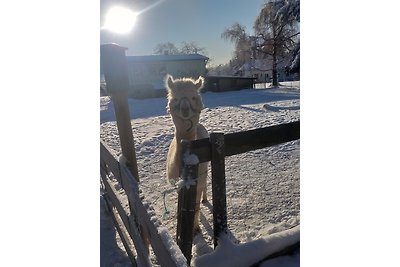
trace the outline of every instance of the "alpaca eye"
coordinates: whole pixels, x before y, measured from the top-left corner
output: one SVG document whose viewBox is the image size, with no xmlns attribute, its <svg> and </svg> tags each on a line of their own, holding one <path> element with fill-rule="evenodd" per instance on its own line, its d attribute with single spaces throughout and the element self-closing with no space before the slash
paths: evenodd
<svg viewBox="0 0 400 267">
<path fill-rule="evenodd" d="M 196 97 L 192 97 L 192 100 L 195 101 L 198 99 Z"/>
</svg>

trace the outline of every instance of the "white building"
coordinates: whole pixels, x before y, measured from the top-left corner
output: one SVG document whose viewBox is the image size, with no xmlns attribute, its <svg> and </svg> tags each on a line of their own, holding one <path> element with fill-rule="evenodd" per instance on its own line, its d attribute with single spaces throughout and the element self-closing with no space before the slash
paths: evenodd
<svg viewBox="0 0 400 267">
<path fill-rule="evenodd" d="M 164 79 L 167 73 L 175 78 L 186 77 L 191 77 L 196 79 L 200 76 L 206 76 L 206 64 L 209 58 L 199 54 L 192 54 L 170 55 L 166 54 L 164 55 L 129 56 L 126 57 L 127 61 L 129 80 L 132 95 L 138 97 L 155 96 L 160 95 L 165 93 Z"/>
</svg>

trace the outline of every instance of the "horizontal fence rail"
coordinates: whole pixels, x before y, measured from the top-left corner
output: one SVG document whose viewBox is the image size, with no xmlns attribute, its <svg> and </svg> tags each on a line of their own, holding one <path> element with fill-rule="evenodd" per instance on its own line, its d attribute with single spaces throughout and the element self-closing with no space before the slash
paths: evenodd
<svg viewBox="0 0 400 267">
<path fill-rule="evenodd" d="M 254 150 L 276 145 L 287 142 L 296 140 L 300 138 L 300 121 L 294 122 L 256 129 L 236 133 L 224 134 L 225 152 L 225 156 L 230 156 L 243 153 Z M 211 144 L 209 138 L 194 140 L 191 144 L 191 152 L 196 154 L 200 163 L 204 162 L 211 161 Z"/>
</svg>

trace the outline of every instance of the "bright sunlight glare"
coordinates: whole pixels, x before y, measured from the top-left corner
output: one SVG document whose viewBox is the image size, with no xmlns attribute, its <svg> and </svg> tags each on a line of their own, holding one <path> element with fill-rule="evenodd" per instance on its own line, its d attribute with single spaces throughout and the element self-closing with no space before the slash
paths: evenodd
<svg viewBox="0 0 400 267">
<path fill-rule="evenodd" d="M 105 23 L 103 28 L 117 33 L 124 34 L 130 32 L 134 26 L 136 21 L 136 18 L 137 14 L 131 10 L 123 7 L 119 7 L 118 6 L 111 8 L 108 12 L 105 19 Z"/>
</svg>

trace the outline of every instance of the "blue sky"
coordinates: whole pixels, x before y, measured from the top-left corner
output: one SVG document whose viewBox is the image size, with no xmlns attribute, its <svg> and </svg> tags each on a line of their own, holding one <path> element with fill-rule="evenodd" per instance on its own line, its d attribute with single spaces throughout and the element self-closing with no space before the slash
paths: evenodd
<svg viewBox="0 0 400 267">
<path fill-rule="evenodd" d="M 231 57 L 232 53 L 234 47 L 232 43 L 221 38 L 221 34 L 225 28 L 237 22 L 245 26 L 248 33 L 252 33 L 252 29 L 253 23 L 260 10 L 264 0 L 195 0 L 191 1 L 185 0 L 164 0 L 141 14 L 137 19 L 135 27 L 130 34 L 124 35 L 120 35 L 103 30 L 100 32 L 100 43 L 114 42 L 119 44 L 128 48 L 127 55 L 144 55 L 153 54 L 154 47 L 159 43 L 166 42 L 171 42 L 178 46 L 184 41 L 189 42 L 194 41 L 198 46 L 206 48 L 207 56 L 211 58 L 213 65 L 227 63 Z M 131 1 L 126 3 L 133 3 L 130 7 L 138 10 L 142 10 L 158 1 L 153 0 Z M 103 23 L 103 15 L 111 5 L 122 1 L 101 0 L 101 23 Z"/>
</svg>

